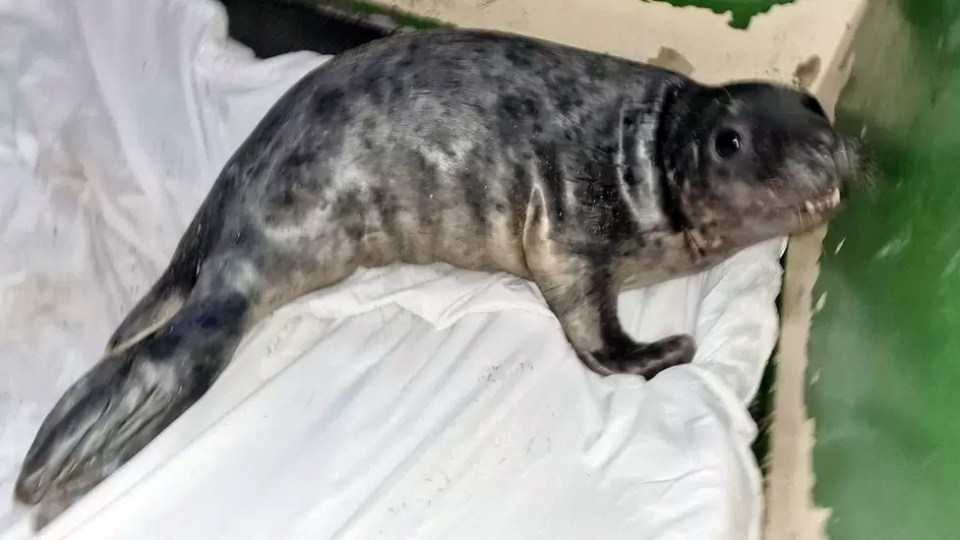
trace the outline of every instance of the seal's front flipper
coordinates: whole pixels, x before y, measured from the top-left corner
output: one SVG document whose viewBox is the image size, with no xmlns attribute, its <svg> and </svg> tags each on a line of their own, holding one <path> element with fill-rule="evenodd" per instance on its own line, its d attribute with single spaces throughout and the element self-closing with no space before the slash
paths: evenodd
<svg viewBox="0 0 960 540">
<path fill-rule="evenodd" d="M 189 303 L 153 335 L 99 362 L 66 392 L 45 419 L 27 455 L 15 488 L 16 497 L 24 503 L 40 505 L 40 519 L 46 523 L 135 455 L 204 394 L 229 361 L 241 336 L 248 306 L 247 300 L 238 293 Z"/>
<path fill-rule="evenodd" d="M 690 362 L 694 356 L 695 344 L 692 337 L 685 335 L 675 335 L 652 343 L 637 343 L 624 332 L 618 319 L 616 306 L 617 292 L 602 269 L 586 264 L 566 266 L 578 270 L 573 274 L 568 275 L 557 271 L 557 267 L 545 272 L 533 272 L 533 276 L 551 309 L 559 319 L 568 339 L 582 361 L 592 370 L 602 375 L 621 373 L 637 374 L 649 379 L 667 368 Z"/>
<path fill-rule="evenodd" d="M 628 340 L 618 345 L 609 345 L 601 350 L 587 353 L 596 362 L 608 369 L 613 373 L 627 373 L 640 375 L 648 379 L 670 367 L 691 362 L 696 349 L 693 337 L 686 335 L 675 335 L 650 343 L 637 343 L 624 336 Z"/>
</svg>

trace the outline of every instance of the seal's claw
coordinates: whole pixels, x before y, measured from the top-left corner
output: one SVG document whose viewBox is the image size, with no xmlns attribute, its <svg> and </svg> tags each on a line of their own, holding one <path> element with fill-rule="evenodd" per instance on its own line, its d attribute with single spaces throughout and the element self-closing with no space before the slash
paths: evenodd
<svg viewBox="0 0 960 540">
<path fill-rule="evenodd" d="M 73 483 L 68 486 L 58 486 L 56 491 L 52 491 L 40 501 L 36 508 L 33 523 L 35 530 L 42 529 L 61 514 L 97 484 L 101 482 L 103 478 L 90 476 L 86 479 L 91 483 L 87 484 L 82 481 Z"/>
<path fill-rule="evenodd" d="M 141 449 L 196 399 L 189 390 L 189 371 L 175 369 L 176 363 L 166 360 L 161 362 L 129 352 L 120 355 L 108 357 L 100 362 L 69 389 L 45 419 L 28 453 L 15 487 L 15 496 L 22 502 L 33 505 L 39 503 L 44 514 L 49 514 L 52 508 L 59 513 L 75 500 L 94 487 Z M 46 515 L 45 522 L 55 516 Z"/>
<path fill-rule="evenodd" d="M 600 359 L 601 363 L 613 373 L 624 373 L 640 375 L 649 380 L 667 368 L 691 362 L 696 349 L 694 339 L 688 335 L 676 335 L 651 343 L 635 344 L 632 350 L 616 354 L 604 359 Z"/>
</svg>

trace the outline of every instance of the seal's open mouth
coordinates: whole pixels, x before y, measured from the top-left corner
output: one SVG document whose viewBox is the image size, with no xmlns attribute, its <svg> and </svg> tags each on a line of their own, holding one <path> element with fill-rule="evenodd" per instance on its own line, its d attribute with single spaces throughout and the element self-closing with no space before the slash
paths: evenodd
<svg viewBox="0 0 960 540">
<path fill-rule="evenodd" d="M 803 210 L 809 215 L 816 217 L 821 215 L 837 207 L 841 201 L 840 190 L 835 187 L 828 191 L 827 193 L 808 200 L 804 202 Z"/>
</svg>

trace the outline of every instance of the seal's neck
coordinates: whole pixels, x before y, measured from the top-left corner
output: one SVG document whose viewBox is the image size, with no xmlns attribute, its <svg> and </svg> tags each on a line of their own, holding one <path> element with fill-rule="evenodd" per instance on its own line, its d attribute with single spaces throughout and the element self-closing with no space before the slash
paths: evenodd
<svg viewBox="0 0 960 540">
<path fill-rule="evenodd" d="M 678 188 L 672 184 L 671 171 L 674 164 L 668 154 L 677 150 L 673 142 L 676 129 L 675 105 L 686 85 L 679 82 L 670 82 L 650 90 L 638 100 L 626 100 L 621 104 L 618 130 L 620 183 L 623 198 L 638 229 L 638 233 L 645 234 L 656 231 L 681 233 L 691 228 L 681 206 Z"/>
<path fill-rule="evenodd" d="M 656 136 L 651 139 L 657 142 L 653 158 L 659 170 L 660 206 L 663 211 L 669 231 L 681 238 L 695 260 L 704 255 L 704 247 L 697 226 L 692 220 L 681 195 L 681 180 L 679 170 L 696 170 L 696 163 L 689 163 L 698 159 L 698 153 L 688 151 L 691 141 L 696 141 L 706 135 L 698 132 L 703 123 L 697 114 L 697 102 L 705 97 L 702 87 L 689 81 L 678 80 L 664 85 L 658 117 Z"/>
</svg>

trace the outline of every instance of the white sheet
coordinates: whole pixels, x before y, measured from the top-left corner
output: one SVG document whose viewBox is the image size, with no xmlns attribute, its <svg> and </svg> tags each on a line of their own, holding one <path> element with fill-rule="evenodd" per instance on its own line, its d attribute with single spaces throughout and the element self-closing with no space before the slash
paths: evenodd
<svg viewBox="0 0 960 540">
<path fill-rule="evenodd" d="M 45 530 L 42 538 L 111 539 L 307 538 L 316 539 L 758 539 L 761 505 L 759 472 L 749 449 L 756 428 L 745 410 L 775 342 L 782 239 L 749 249 L 714 271 L 621 296 L 621 313 L 628 328 L 640 339 L 691 330 L 700 346 L 694 365 L 671 369 L 648 383 L 630 375 L 599 378 L 579 364 L 535 289 L 524 280 L 454 270 L 444 266 L 392 268 L 359 273 L 342 285 L 292 304 L 252 332 L 215 388 L 144 451 Z M 227 39 L 223 7 L 209 0 L 0 0 L 0 463 L 0 539 L 31 538 L 24 509 L 13 507 L 10 494 L 22 458 L 46 412 L 69 384 L 96 361 L 110 332 L 163 268 L 177 240 L 223 163 L 282 91 L 325 58 L 303 52 L 261 62 Z"/>
</svg>

